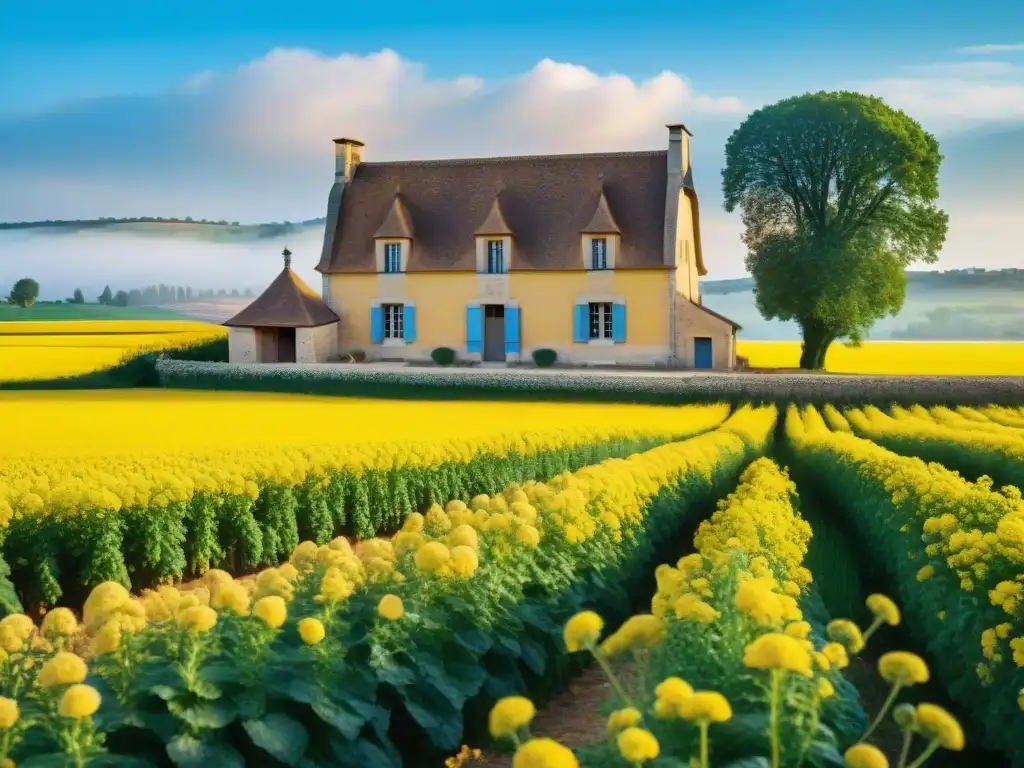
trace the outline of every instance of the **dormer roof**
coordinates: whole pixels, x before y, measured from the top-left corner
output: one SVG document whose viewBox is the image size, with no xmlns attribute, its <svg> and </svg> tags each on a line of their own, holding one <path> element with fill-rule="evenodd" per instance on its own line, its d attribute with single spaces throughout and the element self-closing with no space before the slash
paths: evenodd
<svg viewBox="0 0 1024 768">
<path fill-rule="evenodd" d="M 621 234 L 619 227 L 610 210 L 604 189 L 602 189 L 593 213 L 588 223 L 581 231 L 583 234 Z"/>
<path fill-rule="evenodd" d="M 389 238 L 412 239 L 412 229 L 409 217 L 400 197 L 396 194 L 386 216 L 374 235 L 375 238 Z"/>
<path fill-rule="evenodd" d="M 513 234 L 504 217 L 500 204 L 499 198 L 496 196 L 485 220 L 475 232 L 477 236 L 495 235 L 510 236 Z"/>
</svg>

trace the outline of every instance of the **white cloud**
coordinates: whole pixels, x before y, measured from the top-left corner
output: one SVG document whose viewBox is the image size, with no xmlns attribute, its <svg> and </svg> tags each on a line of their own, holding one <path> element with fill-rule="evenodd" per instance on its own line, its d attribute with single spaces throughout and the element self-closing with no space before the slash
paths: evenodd
<svg viewBox="0 0 1024 768">
<path fill-rule="evenodd" d="M 968 61 L 939 63 L 910 67 L 908 71 L 924 76 L 935 77 L 946 77 L 967 78 L 990 77 L 1024 73 L 1024 68 L 1005 61 L 983 60 L 981 61 Z"/>
<path fill-rule="evenodd" d="M 5 219 L 158 214 L 169 211 L 229 219 L 300 218 L 320 214 L 333 166 L 331 139 L 344 134 L 364 140 L 366 160 L 599 151 L 659 148 L 666 144 L 665 124 L 681 121 L 706 129 L 710 121 L 736 122 L 747 110 L 739 98 L 701 93 L 684 77 L 667 71 L 643 81 L 616 74 L 600 74 L 581 66 L 544 59 L 524 73 L 493 83 L 472 75 L 439 79 L 390 49 L 364 56 L 346 54 L 332 57 L 304 49 L 281 49 L 231 70 L 197 72 L 164 95 L 87 101 L 29 119 L 0 123 L 0 209 Z M 44 181 L 64 181 L 79 191 L 74 196 L 44 192 Z M 146 195 L 138 194 L 138 186 L 150 185 Z"/>
<path fill-rule="evenodd" d="M 969 46 L 958 48 L 958 52 L 966 54 L 981 54 L 985 55 L 995 53 L 1016 52 L 1020 52 L 1024 51 L 1024 43 L 1013 43 L 1011 44 L 986 44 Z"/>
<path fill-rule="evenodd" d="M 939 131 L 961 129 L 991 123 L 1013 123 L 1024 120 L 1024 81 L 998 82 L 960 78 L 890 78 L 863 84 L 862 89 L 883 98 L 893 106 L 903 110 L 929 128 Z"/>
</svg>

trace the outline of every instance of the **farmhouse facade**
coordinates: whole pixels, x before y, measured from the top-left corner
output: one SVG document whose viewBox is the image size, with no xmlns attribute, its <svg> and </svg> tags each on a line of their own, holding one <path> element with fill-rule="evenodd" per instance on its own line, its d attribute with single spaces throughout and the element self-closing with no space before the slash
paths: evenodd
<svg viewBox="0 0 1024 768">
<path fill-rule="evenodd" d="M 700 237 L 699 212 L 690 163 L 690 134 L 683 125 L 670 125 L 666 150 L 656 151 L 401 162 L 361 162 L 363 143 L 347 138 L 336 139 L 335 181 L 330 193 L 323 246 L 317 270 L 322 276 L 322 304 L 338 319 L 333 349 L 340 354 L 360 349 L 371 360 L 426 360 L 437 347 L 451 347 L 460 359 L 499 363 L 530 361 L 534 350 L 553 349 L 560 363 L 733 369 L 737 325 L 702 306 L 697 279 L 706 272 Z"/>
</svg>

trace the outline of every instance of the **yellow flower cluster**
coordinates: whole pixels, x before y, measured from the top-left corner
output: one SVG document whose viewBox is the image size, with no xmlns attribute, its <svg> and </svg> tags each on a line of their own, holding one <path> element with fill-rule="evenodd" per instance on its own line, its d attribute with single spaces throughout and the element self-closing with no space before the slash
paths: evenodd
<svg viewBox="0 0 1024 768">
<path fill-rule="evenodd" d="M 548 409 L 535 404 L 462 402 L 428 403 L 380 401 L 275 394 L 134 390 L 120 394 L 116 402 L 87 397 L 83 392 L 12 392 L 0 396 L 0 422 L 27 419 L 37 424 L 60 424 L 61 441 L 53 441 L 45 429 L 20 431 L 0 447 L 0 525 L 15 514 L 62 513 L 69 514 L 136 507 L 162 506 L 191 498 L 196 491 L 255 495 L 267 482 L 291 486 L 331 471 L 431 467 L 447 462 L 466 462 L 479 455 L 525 455 L 624 438 L 689 436 L 717 427 L 729 413 L 728 405 L 690 406 L 675 408 L 629 405 L 558 404 L 557 420 Z M 153 449 L 152 434 L 160 434 L 159 449 Z M 438 437 L 453 433 L 452 425 L 458 425 L 458 437 Z"/>
<path fill-rule="evenodd" d="M 977 666 L 980 679 L 991 681 L 993 666 L 1003 660 L 1003 648 L 1010 648 L 1015 665 L 1024 667 L 1024 505 L 1020 490 L 1011 486 L 993 491 L 991 479 L 983 477 L 973 484 L 944 466 L 898 455 L 862 437 L 832 431 L 816 410 L 789 408 L 786 417 L 787 434 L 797 447 L 824 449 L 856 465 L 860 474 L 888 494 L 894 507 L 907 516 L 907 522 L 921 526 L 923 547 L 907 552 L 912 562 L 921 563 L 916 574 L 917 582 L 928 582 L 940 572 L 952 577 L 963 591 L 987 596 L 989 604 L 1000 609 L 1008 620 L 986 630 L 979 639 L 986 662 Z M 888 436 L 979 445 L 1024 460 L 1024 436 L 1014 436 L 1010 427 L 1000 427 L 1002 432 L 979 430 L 980 420 L 946 409 L 894 408 L 891 417 L 876 408 L 848 409 L 845 415 L 857 433 L 876 437 Z"/>
</svg>

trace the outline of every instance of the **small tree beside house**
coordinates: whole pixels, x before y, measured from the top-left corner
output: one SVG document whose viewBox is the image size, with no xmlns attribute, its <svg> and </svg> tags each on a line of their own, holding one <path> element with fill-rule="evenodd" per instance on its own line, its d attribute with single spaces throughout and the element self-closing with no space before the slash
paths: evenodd
<svg viewBox="0 0 1024 768">
<path fill-rule="evenodd" d="M 39 286 L 38 282 L 30 278 L 22 278 L 15 283 L 8 298 L 9 302 L 25 309 L 35 303 L 39 295 Z"/>
</svg>

